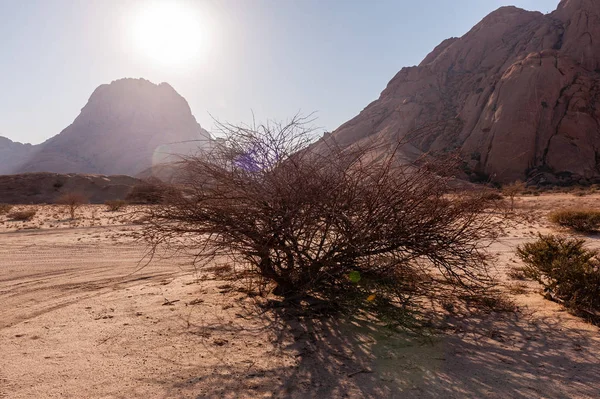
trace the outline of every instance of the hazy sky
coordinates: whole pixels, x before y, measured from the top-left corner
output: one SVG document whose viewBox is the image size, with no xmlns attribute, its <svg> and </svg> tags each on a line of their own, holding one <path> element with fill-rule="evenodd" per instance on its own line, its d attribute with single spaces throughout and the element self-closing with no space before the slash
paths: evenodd
<svg viewBox="0 0 600 399">
<path fill-rule="evenodd" d="M 211 115 L 220 120 L 237 123 L 250 121 L 252 110 L 258 119 L 285 119 L 300 110 L 305 113 L 317 111 L 317 124 L 330 131 L 355 115 L 378 96 L 392 77 L 403 67 L 417 64 L 443 39 L 464 34 L 487 14 L 502 5 L 513 5 L 546 13 L 555 10 L 558 0 L 172 0 L 0 0 L 0 134 L 16 141 L 38 143 L 58 133 L 72 122 L 97 86 L 124 77 L 142 77 L 157 83 L 166 81 L 187 99 L 199 123 L 209 130 L 214 126 Z M 186 23 L 192 17 L 201 27 L 198 40 L 189 37 L 178 41 L 176 49 L 185 52 L 198 51 L 187 61 L 161 62 L 170 55 L 169 49 L 152 49 L 152 18 L 146 18 L 148 10 L 160 9 L 161 3 L 185 9 Z"/>
</svg>

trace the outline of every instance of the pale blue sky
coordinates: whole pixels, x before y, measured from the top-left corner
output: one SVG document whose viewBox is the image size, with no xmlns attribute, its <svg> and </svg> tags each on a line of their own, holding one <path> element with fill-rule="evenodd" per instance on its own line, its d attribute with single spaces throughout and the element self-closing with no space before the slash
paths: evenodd
<svg viewBox="0 0 600 399">
<path fill-rule="evenodd" d="M 559 0 L 216 0 L 180 0 L 201 16 L 210 44 L 197 60 L 187 65 L 165 66 L 143 55 L 132 39 L 131 28 L 137 17 L 153 1 L 175 2 L 179 0 L 0 0 L 0 134 L 16 141 L 38 143 L 58 133 L 72 122 L 97 86 L 124 77 L 143 77 L 157 83 L 166 81 L 187 99 L 197 120 L 210 131 L 213 126 L 211 116 L 234 123 L 250 121 L 252 110 L 259 119 L 284 119 L 300 110 L 306 113 L 317 111 L 317 124 L 330 131 L 355 115 L 378 96 L 392 77 L 403 67 L 417 64 L 443 39 L 453 36 L 461 36 L 490 12 L 503 5 L 512 5 L 546 13 L 555 9 Z"/>
</svg>

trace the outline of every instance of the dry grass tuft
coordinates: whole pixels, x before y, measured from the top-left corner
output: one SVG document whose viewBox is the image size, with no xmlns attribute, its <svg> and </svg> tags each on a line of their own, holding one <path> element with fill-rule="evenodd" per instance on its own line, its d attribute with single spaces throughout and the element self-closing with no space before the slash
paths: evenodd
<svg viewBox="0 0 600 399">
<path fill-rule="evenodd" d="M 561 226 L 566 227 L 578 232 L 587 233 L 596 233 L 600 228 L 600 210 L 584 209 L 579 210 L 571 209 L 565 209 L 552 212 L 548 217 L 550 221 Z"/>
<path fill-rule="evenodd" d="M 110 212 L 114 212 L 122 210 L 128 205 L 127 201 L 123 200 L 109 200 L 105 202 L 105 204 Z"/>
<path fill-rule="evenodd" d="M 0 215 L 3 215 L 8 213 L 12 210 L 13 206 L 8 204 L 0 204 Z"/>
<path fill-rule="evenodd" d="M 36 215 L 37 211 L 36 209 L 28 209 L 30 210 L 16 211 L 8 214 L 7 217 L 12 220 L 19 221 L 28 221 L 32 220 L 35 215 Z"/>
</svg>

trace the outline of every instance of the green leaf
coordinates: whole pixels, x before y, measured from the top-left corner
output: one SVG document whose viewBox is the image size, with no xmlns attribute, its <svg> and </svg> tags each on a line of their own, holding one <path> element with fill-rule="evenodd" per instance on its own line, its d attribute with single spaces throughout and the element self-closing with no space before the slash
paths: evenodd
<svg viewBox="0 0 600 399">
<path fill-rule="evenodd" d="M 361 279 L 361 277 L 360 272 L 356 271 L 351 271 L 348 276 L 349 280 L 353 283 L 358 283 Z"/>
</svg>

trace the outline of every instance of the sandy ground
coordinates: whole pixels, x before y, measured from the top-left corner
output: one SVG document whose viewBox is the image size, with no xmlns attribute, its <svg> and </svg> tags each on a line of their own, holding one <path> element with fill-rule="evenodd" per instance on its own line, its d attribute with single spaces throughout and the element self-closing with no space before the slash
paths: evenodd
<svg viewBox="0 0 600 399">
<path fill-rule="evenodd" d="M 273 310 L 260 315 L 253 301 L 215 273 L 196 272 L 182 259 L 157 260 L 141 269 L 145 247 L 137 241 L 139 226 L 119 213 L 105 212 L 103 206 L 85 206 L 76 222 L 69 221 L 63 207 L 41 206 L 31 222 L 13 222 L 0 215 L 0 398 L 415 398 L 600 398 L 600 330 L 571 315 L 556 304 L 543 299 L 538 284 L 508 279 L 505 273 L 518 263 L 514 255 L 515 246 L 533 238 L 537 232 L 556 231 L 545 219 L 548 210 L 563 207 L 595 207 L 600 196 L 577 197 L 564 194 L 518 199 L 518 207 L 526 209 L 531 221 L 505 232 L 503 239 L 490 249 L 497 254 L 496 271 L 505 291 L 515 302 L 517 312 L 481 314 L 449 321 L 445 332 L 428 338 L 393 332 L 363 318 L 312 320 L 284 317 Z M 590 236 L 591 245 L 600 247 L 600 240 Z"/>
</svg>

